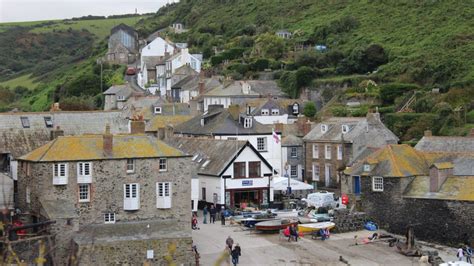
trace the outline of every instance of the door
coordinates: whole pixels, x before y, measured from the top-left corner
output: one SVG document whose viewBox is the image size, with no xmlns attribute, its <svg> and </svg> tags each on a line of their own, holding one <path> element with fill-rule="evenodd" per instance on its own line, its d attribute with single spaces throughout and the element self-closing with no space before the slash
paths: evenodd
<svg viewBox="0 0 474 266">
<path fill-rule="evenodd" d="M 356 195 L 360 195 L 361 187 L 360 180 L 360 176 L 354 176 L 353 178 L 354 190 L 354 194 Z"/>
<path fill-rule="evenodd" d="M 325 186 L 328 187 L 330 186 L 331 180 L 331 172 L 330 170 L 331 166 L 330 164 L 326 164 L 325 167 Z"/>
</svg>

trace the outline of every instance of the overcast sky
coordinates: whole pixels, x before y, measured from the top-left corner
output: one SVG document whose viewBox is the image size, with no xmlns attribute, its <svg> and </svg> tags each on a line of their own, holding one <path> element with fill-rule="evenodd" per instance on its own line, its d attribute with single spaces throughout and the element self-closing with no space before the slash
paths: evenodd
<svg viewBox="0 0 474 266">
<path fill-rule="evenodd" d="M 163 5 L 169 2 L 178 1 L 176 0 L 89 0 L 0 0 L 0 22 L 34 21 L 41 20 L 61 19 L 91 15 L 99 15 L 103 16 L 130 13 L 135 13 L 135 8 L 140 13 L 146 13 L 155 12 Z"/>
</svg>

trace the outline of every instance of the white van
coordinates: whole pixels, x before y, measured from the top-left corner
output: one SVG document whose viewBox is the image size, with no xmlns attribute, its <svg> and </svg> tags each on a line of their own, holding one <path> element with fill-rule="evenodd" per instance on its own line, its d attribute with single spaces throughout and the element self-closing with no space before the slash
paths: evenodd
<svg viewBox="0 0 474 266">
<path fill-rule="evenodd" d="M 323 191 L 319 192 L 308 194 L 308 195 L 306 199 L 301 199 L 306 202 L 308 207 L 312 206 L 316 208 L 323 207 L 330 209 L 336 208 L 338 204 L 334 197 L 334 193 L 332 192 Z"/>
</svg>

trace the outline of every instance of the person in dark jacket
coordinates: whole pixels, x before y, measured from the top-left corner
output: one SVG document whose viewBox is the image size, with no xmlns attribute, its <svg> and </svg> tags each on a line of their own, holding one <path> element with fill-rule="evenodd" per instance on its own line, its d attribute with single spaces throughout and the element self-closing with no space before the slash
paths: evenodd
<svg viewBox="0 0 474 266">
<path fill-rule="evenodd" d="M 237 242 L 234 248 L 231 253 L 232 258 L 232 262 L 234 266 L 236 266 L 239 262 L 239 258 L 241 255 L 241 249 L 238 243 Z"/>
<path fill-rule="evenodd" d="M 295 225 L 293 224 L 292 224 L 289 229 L 289 233 L 290 233 L 288 241 L 292 240 L 290 239 L 293 238 L 294 238 L 297 243 L 298 239 L 298 232 Z"/>
<path fill-rule="evenodd" d="M 215 205 L 211 205 L 210 214 L 210 223 L 212 220 L 213 225 L 215 223 L 217 210 L 216 209 L 214 206 Z"/>
<path fill-rule="evenodd" d="M 225 225 L 225 207 L 223 206 L 222 205 L 220 215 L 221 221 L 221 225 Z"/>
<path fill-rule="evenodd" d="M 207 224 L 207 219 L 208 209 L 206 204 L 203 209 L 203 224 Z"/>
<path fill-rule="evenodd" d="M 228 238 L 226 240 L 226 244 L 228 247 L 230 251 L 232 251 L 233 243 L 234 245 L 234 241 L 229 235 Z"/>
</svg>

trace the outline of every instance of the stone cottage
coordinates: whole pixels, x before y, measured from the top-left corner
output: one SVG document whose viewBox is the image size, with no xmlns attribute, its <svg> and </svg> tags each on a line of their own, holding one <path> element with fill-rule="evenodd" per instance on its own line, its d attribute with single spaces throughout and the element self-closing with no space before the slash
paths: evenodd
<svg viewBox="0 0 474 266">
<path fill-rule="evenodd" d="M 120 64 L 126 64 L 133 63 L 138 57 L 138 33 L 133 28 L 122 23 L 118 25 L 111 29 L 111 34 L 109 38 L 108 45 L 108 49 L 106 57 L 106 60 L 111 63 Z"/>
<path fill-rule="evenodd" d="M 366 117 L 335 117 L 324 120 L 318 124 L 303 138 L 305 147 L 305 178 L 310 182 L 314 182 L 320 187 L 324 187 L 328 189 L 340 187 L 340 174 L 349 164 L 357 158 L 366 156 L 371 149 L 384 146 L 388 144 L 397 144 L 398 138 L 381 122 L 379 113 L 368 113 Z"/>
<path fill-rule="evenodd" d="M 18 205 L 25 220 L 41 221 L 50 220 L 56 221 L 49 230 L 56 244 L 56 263 L 64 265 L 73 254 L 80 265 L 100 265 L 121 264 L 136 265 L 148 262 L 161 265 L 169 262 L 188 264 L 194 260 L 190 249 L 192 240 L 189 222 L 191 218 L 191 210 L 189 206 L 191 185 L 191 158 L 180 151 L 154 138 L 143 134 L 125 135 L 112 135 L 108 127 L 103 135 L 61 136 L 21 157 L 18 178 Z M 135 128 L 144 130 L 144 121 L 132 121 L 131 128 Z"/>
</svg>

